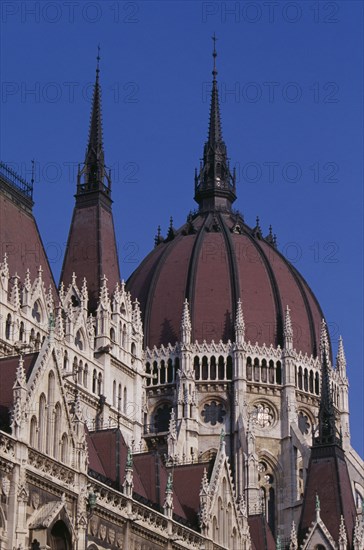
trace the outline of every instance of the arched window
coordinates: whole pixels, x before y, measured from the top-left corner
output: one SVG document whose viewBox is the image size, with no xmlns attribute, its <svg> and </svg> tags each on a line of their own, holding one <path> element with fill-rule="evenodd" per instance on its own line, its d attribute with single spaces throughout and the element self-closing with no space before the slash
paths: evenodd
<svg viewBox="0 0 364 550">
<path fill-rule="evenodd" d="M 264 359 L 262 360 L 261 369 L 261 380 L 263 383 L 267 383 L 267 363 L 266 359 Z"/>
<path fill-rule="evenodd" d="M 154 361 L 153 364 L 153 370 L 152 374 L 153 376 L 152 381 L 153 385 L 157 385 L 158 383 L 158 365 L 157 361 Z"/>
<path fill-rule="evenodd" d="M 199 358 L 200 357 L 196 356 L 194 358 L 194 366 L 195 380 L 200 380 L 200 367 Z"/>
<path fill-rule="evenodd" d="M 150 362 L 147 362 L 146 365 L 146 374 L 151 376 L 151 369 Z M 151 382 L 151 378 L 148 376 L 146 379 L 146 385 L 149 386 L 150 386 Z"/>
<path fill-rule="evenodd" d="M 78 330 L 76 334 L 75 341 L 75 342 L 76 347 L 82 351 L 84 349 L 84 345 L 83 336 L 81 330 Z"/>
<path fill-rule="evenodd" d="M 160 384 L 165 384 L 166 380 L 166 372 L 165 361 L 163 360 L 161 360 L 160 367 Z"/>
<path fill-rule="evenodd" d="M 97 384 L 97 372 L 95 368 L 93 371 L 92 387 L 92 391 L 95 395 L 96 392 Z"/>
<path fill-rule="evenodd" d="M 279 361 L 277 361 L 276 368 L 276 383 L 280 385 L 282 384 L 282 373 L 281 362 Z"/>
<path fill-rule="evenodd" d="M 309 390 L 312 394 L 314 391 L 314 377 L 313 372 L 314 371 L 310 370 L 309 379 Z"/>
<path fill-rule="evenodd" d="M 37 332 L 35 342 L 35 348 L 38 352 L 39 351 L 41 344 L 41 339 L 40 334 L 41 333 Z"/>
<path fill-rule="evenodd" d="M 250 381 L 252 380 L 252 361 L 251 357 L 247 357 L 246 368 L 246 372 L 247 380 Z"/>
<path fill-rule="evenodd" d="M 307 391 L 308 391 L 308 371 L 306 367 L 304 370 L 304 390 Z"/>
<path fill-rule="evenodd" d="M 59 456 L 60 439 L 61 423 L 61 407 L 59 403 L 57 403 L 55 407 L 54 420 L 54 438 L 53 451 L 53 455 L 56 460 L 58 460 Z"/>
<path fill-rule="evenodd" d="M 320 391 L 320 381 L 319 374 L 320 373 L 316 372 L 315 377 L 315 394 L 318 395 L 319 395 Z"/>
<path fill-rule="evenodd" d="M 41 394 L 39 401 L 39 419 L 38 442 L 38 448 L 41 452 L 45 449 L 46 437 L 46 398 L 44 394 Z"/>
<path fill-rule="evenodd" d="M 134 342 L 132 342 L 131 345 L 131 353 L 133 357 L 134 358 L 135 358 L 136 352 L 136 346 Z"/>
<path fill-rule="evenodd" d="M 82 384 L 83 380 L 83 362 L 81 361 L 79 362 L 78 371 L 78 383 L 81 384 Z"/>
<path fill-rule="evenodd" d="M 55 376 L 53 371 L 50 371 L 48 377 L 48 404 L 49 406 L 53 406 L 54 404 L 55 380 Z"/>
<path fill-rule="evenodd" d="M 113 342 L 117 341 L 116 340 L 115 336 L 115 332 L 114 328 L 111 328 L 110 331 L 110 340 Z"/>
<path fill-rule="evenodd" d="M 127 343 L 127 333 L 126 324 L 123 325 L 122 336 L 122 347 L 125 348 Z"/>
<path fill-rule="evenodd" d="M 203 356 L 202 361 L 202 380 L 207 380 L 208 378 L 208 360 L 206 356 Z"/>
<path fill-rule="evenodd" d="M 302 373 L 302 369 L 301 365 L 298 369 L 298 387 L 301 391 L 303 388 L 303 380 Z"/>
<path fill-rule="evenodd" d="M 20 324 L 19 335 L 19 339 L 22 343 L 24 340 L 24 325 L 23 320 Z"/>
<path fill-rule="evenodd" d="M 35 341 L 35 332 L 33 328 L 32 328 L 30 333 L 30 337 L 29 341 L 31 346 L 33 346 Z"/>
<path fill-rule="evenodd" d="M 86 362 L 84 369 L 83 378 L 83 384 L 87 389 L 88 383 L 88 366 Z"/>
<path fill-rule="evenodd" d="M 173 371 L 172 374 L 172 383 L 176 378 L 177 380 L 177 374 L 180 368 L 180 364 L 179 359 L 180 358 L 176 357 L 174 363 L 174 379 L 173 376 Z M 168 363 L 169 365 L 169 362 Z M 172 365 L 172 362 L 171 363 Z"/>
<path fill-rule="evenodd" d="M 30 426 L 30 446 L 34 448 L 36 447 L 37 441 L 37 420 L 35 416 L 34 415 L 31 419 Z"/>
<path fill-rule="evenodd" d="M 5 330 L 5 338 L 9 340 L 10 339 L 11 331 L 11 316 L 9 313 L 7 316 Z"/>
<path fill-rule="evenodd" d="M 225 378 L 225 363 L 224 358 L 223 356 L 219 356 L 218 363 L 218 379 L 220 380 L 224 380 Z"/>
<path fill-rule="evenodd" d="M 102 393 L 102 375 L 103 374 L 99 373 L 97 383 L 97 391 L 98 395 L 101 395 Z"/>
<path fill-rule="evenodd" d="M 232 380 L 233 376 L 233 370 L 232 361 L 232 357 L 229 355 L 227 358 L 227 363 L 226 370 L 227 368 L 226 377 L 228 380 Z"/>
<path fill-rule="evenodd" d="M 274 384 L 275 380 L 274 379 L 274 370 L 275 372 L 274 364 L 273 360 L 270 360 L 269 363 L 269 382 L 270 384 Z"/>
<path fill-rule="evenodd" d="M 212 380 L 216 380 L 217 372 L 216 364 L 216 360 L 215 356 L 212 356 L 210 360 L 210 379 Z"/>
<path fill-rule="evenodd" d="M 260 380 L 260 371 L 259 360 L 260 359 L 256 358 L 254 360 L 254 380 L 255 382 L 259 382 Z"/>
<path fill-rule="evenodd" d="M 62 436 L 61 443 L 61 461 L 64 463 L 68 463 L 69 459 L 68 458 L 68 437 L 66 433 L 65 432 Z"/>
<path fill-rule="evenodd" d="M 64 352 L 63 365 L 64 370 L 67 370 L 68 368 L 68 354 L 67 350 Z"/>
</svg>

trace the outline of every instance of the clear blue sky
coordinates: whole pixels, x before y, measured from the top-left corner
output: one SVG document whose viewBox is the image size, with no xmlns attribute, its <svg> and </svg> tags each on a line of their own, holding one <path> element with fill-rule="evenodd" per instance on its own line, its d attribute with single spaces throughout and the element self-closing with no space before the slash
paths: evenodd
<svg viewBox="0 0 364 550">
<path fill-rule="evenodd" d="M 218 37 L 218 69 L 224 136 L 232 163 L 238 170 L 238 199 L 235 204 L 251 226 L 259 214 L 264 234 L 272 223 L 280 249 L 305 276 L 319 300 L 330 326 L 334 355 L 339 334 L 343 335 L 350 380 L 351 424 L 354 447 L 363 453 L 363 51 L 363 2 L 226 2 L 80 1 L 75 3 L 27 1 L 1 3 L 1 158 L 30 179 L 30 158 L 36 158 L 35 212 L 56 279 L 58 279 L 73 206 L 75 165 L 83 160 L 87 138 L 97 43 L 101 44 L 101 74 L 106 161 L 113 169 L 114 214 L 122 275 L 126 279 L 151 248 L 158 223 L 165 235 L 171 214 L 177 228 L 195 206 L 193 199 L 193 177 L 207 133 L 209 84 L 211 79 L 211 36 L 215 30 Z"/>
</svg>

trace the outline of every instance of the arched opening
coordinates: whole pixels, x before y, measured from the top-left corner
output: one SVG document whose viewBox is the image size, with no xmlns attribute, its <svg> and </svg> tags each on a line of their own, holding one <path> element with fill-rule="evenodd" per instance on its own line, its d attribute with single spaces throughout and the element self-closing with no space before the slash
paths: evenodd
<svg viewBox="0 0 364 550">
<path fill-rule="evenodd" d="M 22 343 L 24 339 L 24 323 L 22 322 L 20 323 L 19 334 L 19 339 Z"/>
<path fill-rule="evenodd" d="M 95 393 L 96 393 L 97 383 L 97 373 L 95 368 L 93 371 L 92 388 L 92 392 Z"/>
<path fill-rule="evenodd" d="M 170 404 L 165 403 L 157 408 L 154 414 L 154 429 L 156 433 L 167 432 L 169 428 L 169 423 L 172 409 Z"/>
<path fill-rule="evenodd" d="M 282 373 L 281 362 L 279 361 L 277 361 L 276 368 L 276 383 L 280 385 L 282 384 Z"/>
<path fill-rule="evenodd" d="M 153 376 L 152 381 L 153 385 L 157 385 L 158 383 L 158 366 L 157 361 L 154 361 L 153 364 L 153 370 L 152 374 Z"/>
<path fill-rule="evenodd" d="M 116 341 L 115 332 L 114 328 L 111 328 L 110 331 L 110 339 L 113 343 L 114 342 Z"/>
<path fill-rule="evenodd" d="M 194 358 L 194 368 L 195 380 L 200 380 L 200 365 L 199 358 L 200 357 L 196 356 Z"/>
<path fill-rule="evenodd" d="M 146 381 L 146 385 L 149 386 L 150 386 L 151 382 L 151 377 L 150 379 L 151 373 L 151 369 L 150 362 L 147 362 L 146 365 L 145 371 L 148 376 L 147 375 Z"/>
<path fill-rule="evenodd" d="M 233 372 L 232 357 L 229 355 L 227 358 L 227 363 L 226 367 L 227 371 L 226 373 L 226 377 L 228 380 L 232 380 L 233 376 Z"/>
<path fill-rule="evenodd" d="M 304 390 L 307 391 L 308 391 L 308 371 L 306 367 L 304 370 Z"/>
<path fill-rule="evenodd" d="M 267 363 L 266 359 L 264 359 L 262 360 L 261 369 L 261 380 L 263 383 L 267 383 Z"/>
<path fill-rule="evenodd" d="M 83 362 L 81 361 L 79 362 L 78 371 L 78 377 L 77 375 L 78 383 L 81 384 L 82 384 L 83 380 Z"/>
<path fill-rule="evenodd" d="M 65 524 L 62 520 L 58 520 L 54 525 L 51 531 L 50 537 L 51 549 L 54 550 L 71 550 L 71 544 L 72 542 L 70 534 Z"/>
<path fill-rule="evenodd" d="M 309 379 L 309 390 L 312 394 L 314 391 L 314 377 L 313 372 L 314 371 L 310 370 Z"/>
<path fill-rule="evenodd" d="M 5 337 L 8 341 L 10 339 L 11 331 L 11 316 L 9 313 L 7 316 L 5 330 Z"/>
<path fill-rule="evenodd" d="M 68 436 L 65 432 L 62 436 L 61 443 L 61 461 L 64 463 L 68 463 L 69 460 L 68 455 Z"/>
<path fill-rule="evenodd" d="M 256 358 L 254 360 L 254 380 L 255 382 L 259 382 L 260 380 L 260 373 L 259 360 L 260 359 Z"/>
<path fill-rule="evenodd" d="M 61 423 L 61 407 L 59 403 L 57 403 L 55 407 L 54 422 L 54 434 L 53 451 L 53 455 L 55 459 L 59 458 L 60 437 Z"/>
<path fill-rule="evenodd" d="M 216 360 L 215 356 L 212 356 L 210 360 L 210 379 L 212 380 L 216 380 L 216 374 L 217 376 L 216 367 Z"/>
<path fill-rule="evenodd" d="M 318 395 L 319 395 L 320 389 L 320 383 L 319 374 L 320 373 L 316 372 L 315 377 L 315 394 Z"/>
<path fill-rule="evenodd" d="M 38 442 L 38 448 L 41 452 L 44 450 L 45 446 L 46 434 L 45 435 L 46 419 L 46 399 L 44 394 L 41 394 L 39 401 L 39 419 Z"/>
<path fill-rule="evenodd" d="M 174 375 L 173 364 L 172 359 L 169 359 L 167 365 L 167 382 L 169 383 L 173 383 L 174 379 Z M 179 362 L 177 368 L 178 369 L 179 367 Z"/>
<path fill-rule="evenodd" d="M 30 446 L 34 448 L 36 447 L 36 445 L 37 439 L 36 441 L 37 435 L 37 420 L 35 416 L 34 415 L 31 419 L 30 426 Z"/>
<path fill-rule="evenodd" d="M 246 372 L 247 380 L 250 381 L 252 380 L 252 361 L 251 357 L 247 357 L 246 368 Z"/>
<path fill-rule="evenodd" d="M 88 383 L 88 366 L 86 363 L 85 366 L 83 376 L 83 384 L 87 389 Z"/>
<path fill-rule="evenodd" d="M 203 356 L 202 361 L 202 380 L 207 380 L 208 378 L 208 360 L 206 356 Z"/>
<path fill-rule="evenodd" d="M 119 384 L 118 389 L 118 401 L 117 405 L 118 411 L 121 411 L 122 407 L 122 386 L 123 385 Z"/>
<path fill-rule="evenodd" d="M 76 347 L 82 351 L 84 349 L 84 345 L 83 336 L 81 330 L 78 330 L 76 334 L 75 341 L 75 342 Z"/>
<path fill-rule="evenodd" d="M 69 364 L 68 358 L 68 354 L 67 349 L 64 353 L 63 364 L 63 369 L 66 370 L 68 369 L 68 362 Z"/>
<path fill-rule="evenodd" d="M 302 367 L 300 366 L 298 370 L 298 387 L 301 391 L 303 387 Z"/>
<path fill-rule="evenodd" d="M 219 356 L 218 365 L 218 379 L 220 380 L 224 380 L 225 378 L 225 363 L 224 358 L 223 356 Z"/>
<path fill-rule="evenodd" d="M 98 395 L 101 395 L 102 393 L 102 375 L 103 374 L 99 373 L 97 383 L 97 389 Z"/>
<path fill-rule="evenodd" d="M 124 387 L 123 396 L 123 411 L 125 415 L 127 412 L 127 389 L 128 388 Z"/>
<path fill-rule="evenodd" d="M 166 378 L 166 372 L 165 361 L 163 360 L 161 360 L 160 367 L 160 384 L 165 384 Z"/>
<path fill-rule="evenodd" d="M 32 316 L 35 321 L 39 324 L 42 322 L 42 308 L 40 302 L 37 300 L 34 304 L 32 310 Z"/>
<path fill-rule="evenodd" d="M 116 407 L 116 382 L 114 379 L 113 384 L 112 401 L 113 406 Z"/>
<path fill-rule="evenodd" d="M 269 382 L 270 384 L 274 384 L 275 380 L 274 379 L 274 373 L 275 369 L 274 368 L 274 364 L 273 360 L 270 360 L 269 363 Z"/>
</svg>

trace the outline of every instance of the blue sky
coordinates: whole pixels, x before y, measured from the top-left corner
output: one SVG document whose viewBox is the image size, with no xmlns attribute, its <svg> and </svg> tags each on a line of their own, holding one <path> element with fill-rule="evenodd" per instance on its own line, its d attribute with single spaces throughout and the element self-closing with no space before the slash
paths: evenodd
<svg viewBox="0 0 364 550">
<path fill-rule="evenodd" d="M 103 122 L 106 161 L 113 171 L 114 215 L 122 275 L 127 278 L 151 248 L 158 224 L 166 235 L 171 215 L 177 228 L 184 222 L 189 211 L 195 207 L 193 199 L 193 174 L 201 156 L 207 130 L 211 73 L 211 35 L 216 31 L 223 132 L 231 161 L 238 174 L 238 199 L 235 204 L 252 226 L 258 214 L 264 234 L 271 223 L 280 249 L 308 281 L 319 300 L 329 324 L 335 354 L 339 333 L 343 336 L 350 380 L 351 423 L 354 446 L 363 454 L 363 38 L 363 4 L 359 2 L 216 2 L 93 1 L 75 2 L 1 2 L 1 108 L 0 157 L 30 180 L 31 158 L 36 158 L 35 212 L 54 274 L 58 281 L 73 205 L 75 167 L 83 160 L 87 138 L 97 45 L 101 45 L 101 79 L 103 94 Z"/>
</svg>

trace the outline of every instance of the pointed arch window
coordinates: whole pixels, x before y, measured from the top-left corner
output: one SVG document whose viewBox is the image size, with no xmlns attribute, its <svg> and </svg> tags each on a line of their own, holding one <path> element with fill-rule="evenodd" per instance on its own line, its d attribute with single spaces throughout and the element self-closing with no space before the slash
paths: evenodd
<svg viewBox="0 0 364 550">
<path fill-rule="evenodd" d="M 38 449 L 42 452 L 45 448 L 46 432 L 45 434 L 46 422 L 46 398 L 44 394 L 41 394 L 39 401 L 39 413 L 38 415 L 39 419 L 38 442 Z"/>
<path fill-rule="evenodd" d="M 65 432 L 62 436 L 61 445 L 61 461 L 64 463 L 68 463 L 68 436 Z"/>
<path fill-rule="evenodd" d="M 5 337 L 8 341 L 10 339 L 11 333 L 11 327 L 12 321 L 11 316 L 9 313 L 7 316 L 5 330 Z"/>
<path fill-rule="evenodd" d="M 19 335 L 19 339 L 22 343 L 24 340 L 24 323 L 22 320 L 20 324 Z"/>
<path fill-rule="evenodd" d="M 123 398 L 123 411 L 125 415 L 127 412 L 127 389 L 128 388 L 124 387 Z"/>
<path fill-rule="evenodd" d="M 31 419 L 30 426 L 30 446 L 34 448 L 37 446 L 37 420 L 35 416 L 34 415 Z"/>
<path fill-rule="evenodd" d="M 39 300 L 36 300 L 33 306 L 32 311 L 32 316 L 36 323 L 40 324 L 42 321 L 42 316 L 43 318 L 42 312 L 42 308 L 40 303 Z"/>
<path fill-rule="evenodd" d="M 61 423 L 61 406 L 58 402 L 55 407 L 54 420 L 54 434 L 53 451 L 53 455 L 56 460 L 59 458 L 60 439 Z"/>
</svg>

